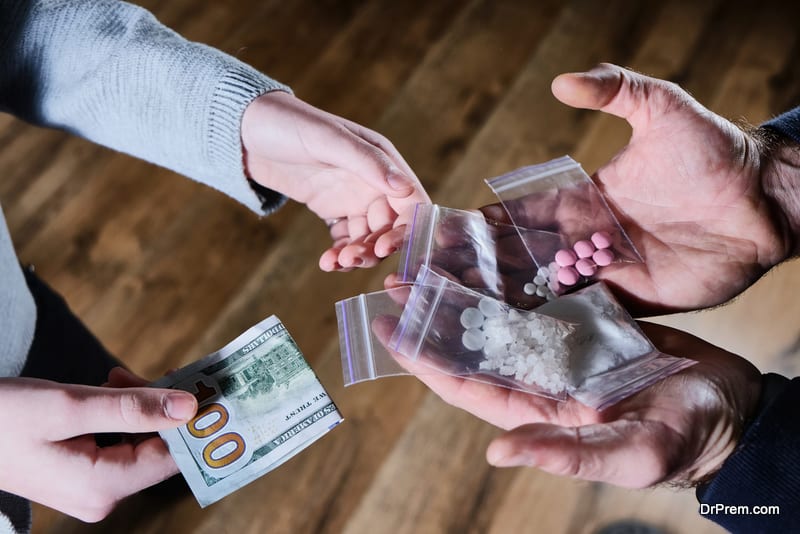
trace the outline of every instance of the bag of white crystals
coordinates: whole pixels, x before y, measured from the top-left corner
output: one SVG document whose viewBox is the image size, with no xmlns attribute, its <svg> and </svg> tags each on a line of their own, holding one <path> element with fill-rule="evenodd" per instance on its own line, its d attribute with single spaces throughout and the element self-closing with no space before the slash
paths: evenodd
<svg viewBox="0 0 800 534">
<path fill-rule="evenodd" d="M 546 279 L 538 275 L 531 251 L 536 251 L 543 255 L 561 242 L 561 237 L 554 233 L 523 229 L 486 219 L 481 212 L 449 208 L 434 204 L 417 204 L 411 224 L 407 228 L 400 256 L 398 278 L 400 282 L 413 283 L 422 267 L 446 272 L 456 278 L 461 285 L 479 290 L 518 308 L 531 309 L 554 297 Z"/>
<path fill-rule="evenodd" d="M 627 262 L 642 262 L 642 258 L 613 213 L 601 192 L 580 165 L 567 155 L 538 165 L 524 167 L 485 181 L 498 197 L 512 224 L 519 228 L 552 232 L 560 235 L 560 242 L 547 249 L 538 248 L 529 250 L 537 265 L 550 281 L 549 289 L 558 295 L 594 281 L 598 272 L 609 265 Z"/>
<path fill-rule="evenodd" d="M 553 300 L 535 309 L 540 313 L 575 324 L 575 330 L 570 339 L 568 394 L 586 405 L 599 410 L 610 406 L 668 376 L 695 364 L 694 360 L 667 355 L 658 351 L 623 307 L 618 303 L 604 283 L 598 282 Z"/>
<path fill-rule="evenodd" d="M 344 381 L 345 386 L 386 376 L 412 374 L 406 367 L 413 367 L 413 374 L 439 373 L 516 389 L 560 400 L 566 400 L 568 348 L 566 344 L 573 326 L 552 317 L 515 309 L 502 302 L 464 287 L 424 268 L 420 274 L 419 284 L 361 295 L 336 303 Z"/>
<path fill-rule="evenodd" d="M 386 376 L 442 372 L 449 375 L 519 390 L 557 400 L 566 400 L 569 395 L 589 407 L 601 410 L 696 362 L 667 355 L 658 351 L 602 283 L 593 284 L 543 304 L 533 312 L 514 308 L 492 297 L 462 286 L 454 281 L 423 266 L 413 285 L 361 295 L 336 303 L 344 381 L 345 386 Z"/>
<path fill-rule="evenodd" d="M 568 375 L 569 339 L 575 327 L 568 322 L 530 311 L 516 309 L 497 299 L 465 287 L 423 266 L 411 290 L 401 317 L 389 342 L 389 348 L 410 359 L 425 364 L 445 373 L 562 400 L 566 398 Z"/>
</svg>

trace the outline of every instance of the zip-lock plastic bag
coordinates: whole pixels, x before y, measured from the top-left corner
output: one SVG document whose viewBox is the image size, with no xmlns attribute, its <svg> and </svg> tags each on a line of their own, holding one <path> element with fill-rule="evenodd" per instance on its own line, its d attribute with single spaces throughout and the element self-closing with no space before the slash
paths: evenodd
<svg viewBox="0 0 800 534">
<path fill-rule="evenodd" d="M 401 282 L 412 283 L 422 267 L 450 274 L 463 285 L 493 296 L 517 308 L 531 309 L 555 296 L 548 286 L 550 281 L 539 274 L 532 253 L 543 255 L 560 245 L 561 238 L 558 234 L 521 228 L 486 219 L 481 212 L 449 208 L 433 204 L 417 204 L 412 222 L 408 227 L 400 253 L 398 277 Z"/>
<path fill-rule="evenodd" d="M 345 385 L 390 375 L 411 374 L 398 360 L 407 357 L 414 365 L 414 373 L 438 372 L 519 390 L 563 401 L 569 395 L 595 410 L 608 407 L 652 384 L 695 363 L 691 360 L 664 355 L 655 348 L 603 284 L 594 284 L 541 306 L 534 312 L 514 309 L 502 302 L 464 287 L 423 267 L 414 285 L 359 296 L 337 303 L 343 371 Z"/>
<path fill-rule="evenodd" d="M 540 248 L 529 251 L 538 267 L 546 269 L 548 276 L 556 280 L 551 289 L 557 294 L 579 287 L 595 279 L 599 271 L 609 265 L 627 262 L 643 262 L 642 258 L 609 207 L 602 194 L 580 165 L 567 155 L 541 164 L 522 168 L 485 181 L 499 198 L 513 225 L 521 228 L 557 233 L 561 238 L 561 242 L 547 250 Z"/>
<path fill-rule="evenodd" d="M 411 374 L 390 353 L 385 346 L 401 315 L 411 290 L 411 286 L 402 286 L 397 288 L 360 295 L 339 301 L 335 305 L 338 325 L 341 359 L 345 386 L 368 380 L 373 380 L 381 377 Z M 375 330 L 385 332 L 383 340 Z"/>
<path fill-rule="evenodd" d="M 566 341 L 573 330 L 572 324 L 544 315 L 514 308 L 501 301 L 468 288 L 423 267 L 415 284 L 346 299 L 336 304 L 345 385 L 386 376 L 411 373 L 397 361 L 406 357 L 413 364 L 414 374 L 440 372 L 450 375 L 524 391 L 561 400 L 566 399 L 568 346 Z"/>
</svg>

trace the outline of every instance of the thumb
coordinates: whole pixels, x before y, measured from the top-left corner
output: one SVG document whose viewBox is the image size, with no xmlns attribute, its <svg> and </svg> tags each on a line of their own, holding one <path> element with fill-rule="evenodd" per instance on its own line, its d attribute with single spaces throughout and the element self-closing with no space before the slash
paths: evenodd
<svg viewBox="0 0 800 534">
<path fill-rule="evenodd" d="M 519 427 L 495 439 L 487 448 L 487 462 L 498 467 L 531 466 L 552 474 L 593 481 L 600 481 L 631 488 L 644 488 L 662 481 L 673 471 L 670 451 L 680 450 L 672 434 L 663 432 L 660 424 L 638 421 L 619 420 L 612 423 L 570 427 L 547 424 L 533 424 Z"/>
<path fill-rule="evenodd" d="M 194 396 L 185 391 L 144 387 L 135 387 L 118 389 L 87 386 L 68 386 L 69 390 L 64 403 L 53 410 L 58 422 L 56 427 L 61 435 L 55 438 L 60 439 L 93 433 L 115 432 L 132 433 L 145 433 L 176 427 L 190 420 L 197 413 L 197 402 Z"/>
<path fill-rule="evenodd" d="M 612 64 L 603 63 L 587 72 L 560 74 L 551 83 L 551 89 L 555 97 L 562 102 L 572 107 L 599 110 L 626 119 L 634 129 L 644 127 L 650 122 L 667 112 L 674 109 L 676 104 L 685 104 L 693 101 L 689 94 L 671 82 L 645 76 Z"/>
</svg>

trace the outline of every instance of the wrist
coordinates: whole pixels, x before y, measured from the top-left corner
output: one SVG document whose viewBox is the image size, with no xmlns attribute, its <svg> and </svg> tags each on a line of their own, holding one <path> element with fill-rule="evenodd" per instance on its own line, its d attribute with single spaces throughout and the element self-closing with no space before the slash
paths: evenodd
<svg viewBox="0 0 800 534">
<path fill-rule="evenodd" d="M 784 137 L 768 127 L 760 127 L 753 132 L 760 147 L 761 157 L 761 170 L 760 174 L 762 191 L 771 205 L 774 222 L 782 238 L 783 249 L 778 262 L 800 254 L 800 145 L 790 138 Z"/>
<path fill-rule="evenodd" d="M 687 450 L 687 457 L 695 457 L 677 478 L 676 484 L 685 487 L 699 486 L 708 482 L 716 476 L 727 459 L 736 451 L 743 436 L 760 411 L 760 403 L 764 396 L 764 384 L 761 373 L 751 363 L 738 359 L 726 364 L 737 369 L 739 375 L 737 380 L 731 382 L 725 378 L 724 369 L 709 378 L 709 397 L 715 398 L 717 409 L 710 409 L 701 417 L 712 424 L 708 425 L 701 422 L 696 427 L 701 434 L 695 438 L 697 446 L 693 451 Z"/>
</svg>

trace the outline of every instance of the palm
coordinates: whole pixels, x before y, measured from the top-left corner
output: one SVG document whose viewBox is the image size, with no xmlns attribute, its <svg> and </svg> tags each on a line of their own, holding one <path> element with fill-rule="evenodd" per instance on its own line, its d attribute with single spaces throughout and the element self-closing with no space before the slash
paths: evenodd
<svg viewBox="0 0 800 534">
<path fill-rule="evenodd" d="M 636 124 L 629 145 L 608 164 L 597 171 L 594 178 L 621 214 L 624 226 L 644 257 L 646 263 L 609 271 L 603 276 L 636 308 L 657 311 L 698 308 L 718 304 L 738 294 L 778 260 L 779 234 L 769 215 L 767 202 L 759 186 L 759 161 L 755 142 L 733 125 L 702 108 L 693 101 L 693 106 L 676 107 L 647 122 Z"/>
</svg>

